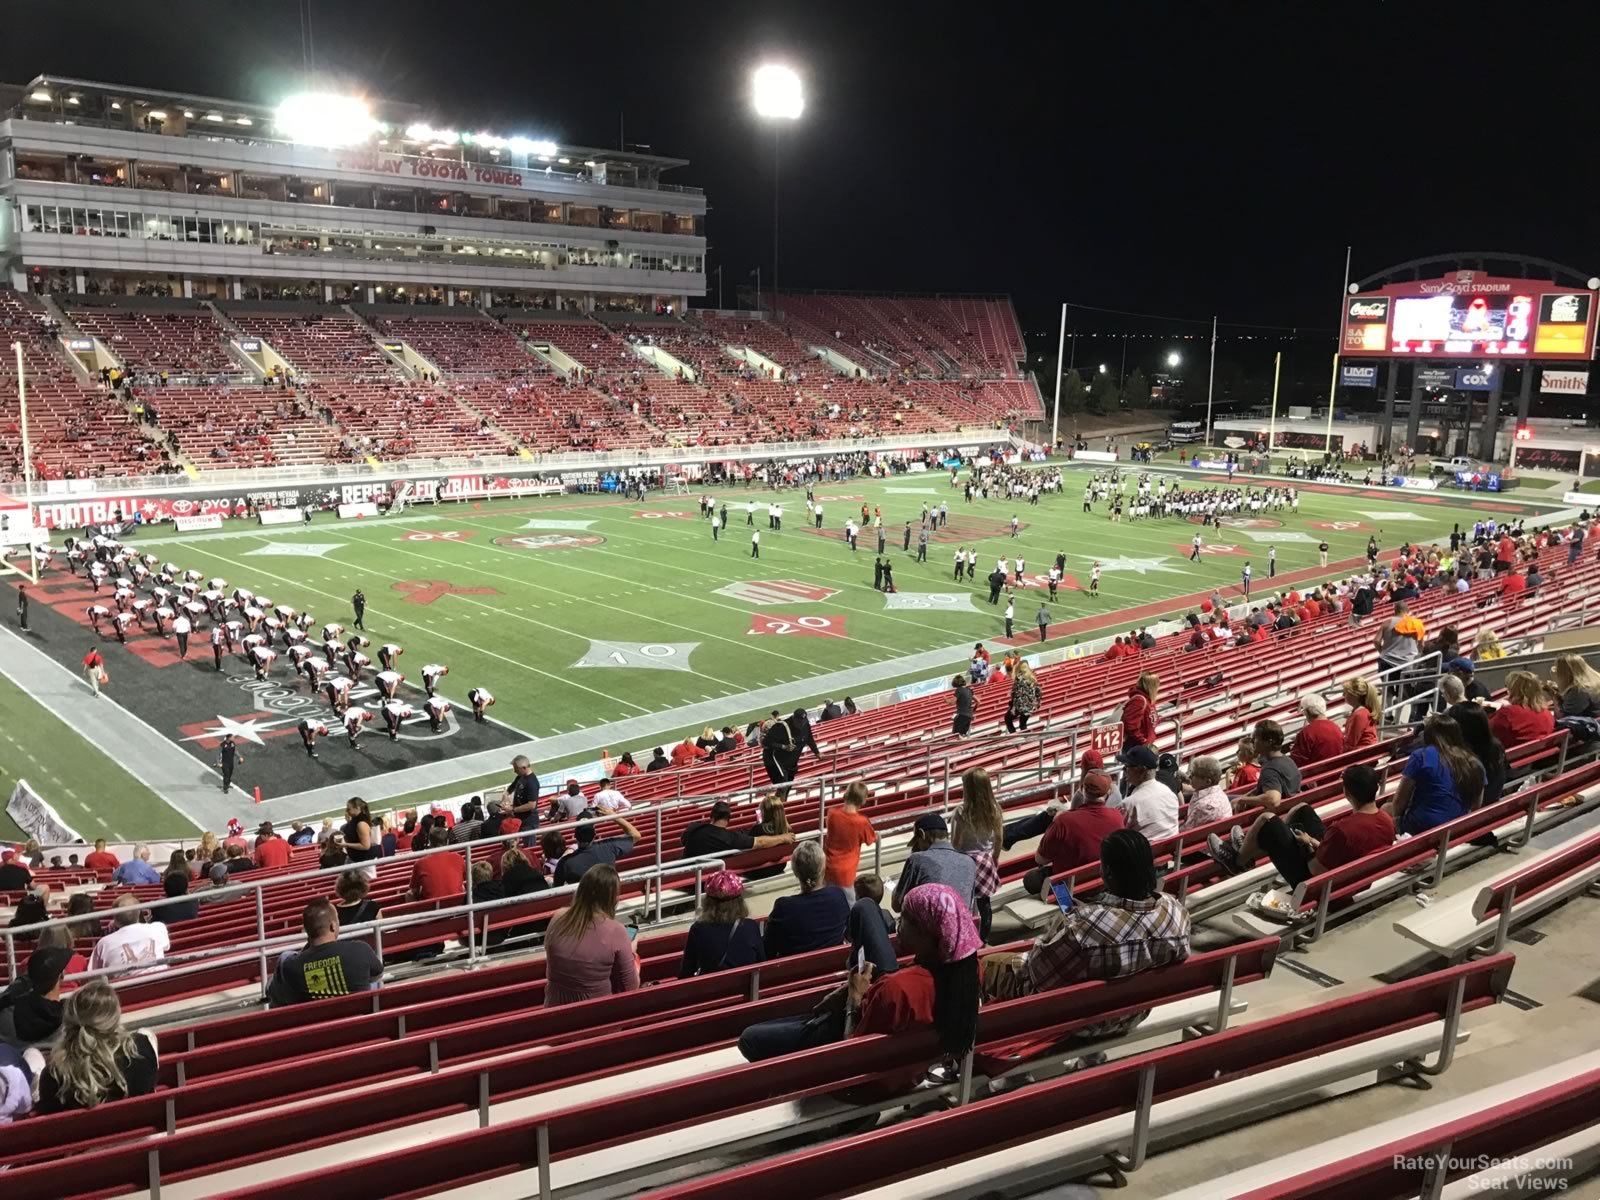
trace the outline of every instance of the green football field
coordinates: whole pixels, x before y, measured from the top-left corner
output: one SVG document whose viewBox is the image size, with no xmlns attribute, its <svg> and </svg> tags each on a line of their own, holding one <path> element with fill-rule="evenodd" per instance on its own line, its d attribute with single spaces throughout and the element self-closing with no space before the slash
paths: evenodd
<svg viewBox="0 0 1600 1200">
<path fill-rule="evenodd" d="M 1242 564 L 1252 562 L 1259 599 L 1269 599 L 1268 551 L 1276 548 L 1278 576 L 1318 570 L 1318 541 L 1330 543 L 1328 576 L 1346 572 L 1374 534 L 1384 549 L 1448 534 L 1453 522 L 1471 523 L 1474 505 L 1446 494 L 1303 491 L 1299 512 L 1265 513 L 1248 524 L 1205 533 L 1206 553 L 1189 562 L 1189 541 L 1199 527 L 1179 518 L 1111 523 L 1104 508 L 1082 513 L 1084 470 L 1068 470 L 1064 490 L 1035 506 L 1003 499 L 967 503 L 942 473 L 820 485 L 825 528 L 808 528 L 803 493 L 708 489 L 728 510 L 729 526 L 718 541 L 698 511 L 698 495 L 653 496 L 645 503 L 589 495 L 423 506 L 389 518 L 138 538 L 162 555 L 329 620 L 351 623 L 350 594 L 365 590 L 369 637 L 405 646 L 400 668 L 414 681 L 427 661 L 450 666 L 445 692 L 458 699 L 480 684 L 498 697 L 492 717 L 537 740 L 597 729 L 582 751 L 542 760 L 543 768 L 592 759 L 606 743 L 602 725 L 703 701 L 729 700 L 721 723 L 745 723 L 755 714 L 746 692 L 794 684 L 797 698 L 783 708 L 935 677 L 964 663 L 974 641 L 1000 642 L 1003 606 L 990 606 L 986 578 L 1000 555 L 1026 558 L 1028 576 L 1043 576 L 1059 552 L 1066 554 L 1068 579 L 1053 603 L 1039 584 L 1018 589 L 1015 634 L 1037 648 L 1036 611 L 1043 600 L 1052 618 L 1048 648 L 1090 639 L 1193 607 L 1213 586 L 1236 598 Z M 873 591 L 876 533 L 865 530 L 855 554 L 844 544 L 843 525 L 863 505 L 881 507 L 897 594 Z M 145 788 L 103 789 L 100 812 L 119 824 L 169 820 Z M 34 757 L 11 775 L 83 771 L 70 735 L 30 738 Z M 917 563 L 915 530 L 924 504 L 935 507 L 949 504 L 949 523 Z M 959 545 L 979 551 L 974 580 L 953 581 L 953 555 Z M 745 505 L 754 498 L 762 555 L 753 559 Z M 769 530 L 766 505 L 773 498 L 783 504 L 783 529 Z M 459 793 L 485 780 L 465 778 L 420 795 Z M 38 723 L 12 711 L 8 728 L 26 737 Z M 1496 499 L 1501 519 L 1534 508 Z M 1098 597 L 1086 592 L 1093 562 L 1102 565 Z M 912 551 L 902 550 L 905 521 L 913 522 Z M 1009 536 L 1013 513 L 1022 522 L 1019 537 Z M 118 699 L 137 713 L 137 695 Z M 649 740 L 668 744 L 675 728 Z"/>
</svg>

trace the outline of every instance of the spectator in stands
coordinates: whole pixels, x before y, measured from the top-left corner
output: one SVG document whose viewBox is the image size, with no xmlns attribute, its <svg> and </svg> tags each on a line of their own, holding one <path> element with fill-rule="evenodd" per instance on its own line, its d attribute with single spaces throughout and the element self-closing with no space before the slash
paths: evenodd
<svg viewBox="0 0 1600 1200">
<path fill-rule="evenodd" d="M 1007 732 L 1013 733 L 1020 729 L 1025 731 L 1032 715 L 1038 708 L 1040 701 L 1040 690 L 1036 675 L 1026 662 L 1019 660 L 1012 680 L 1005 720 Z"/>
<path fill-rule="evenodd" d="M 902 912 L 906 896 L 916 887 L 930 883 L 941 884 L 953 890 L 970 909 L 973 904 L 977 866 L 970 856 L 958 851 L 950 844 L 948 827 L 943 815 L 930 813 L 919 817 L 915 823 L 910 853 L 904 865 L 892 899 L 894 912 Z"/>
<path fill-rule="evenodd" d="M 366 924 L 376 920 L 381 914 L 381 906 L 368 898 L 369 885 L 365 876 L 359 871 L 345 871 L 339 876 L 335 886 L 338 902 L 334 907 L 341 927 Z"/>
<path fill-rule="evenodd" d="M 593 813 L 589 800 L 583 794 L 579 782 L 575 779 L 568 779 L 564 790 L 553 798 L 548 814 L 549 820 L 561 822 L 574 821 Z"/>
<path fill-rule="evenodd" d="M 308 940 L 303 948 L 285 954 L 279 961 L 268 988 L 267 998 L 270 1007 L 279 1007 L 374 989 L 381 985 L 383 966 L 373 948 L 364 941 L 339 939 L 341 924 L 335 906 L 327 899 L 316 899 L 307 904 L 302 915 L 302 925 Z"/>
<path fill-rule="evenodd" d="M 1153 744 L 1156 736 L 1155 723 L 1155 707 L 1160 689 L 1160 678 L 1152 672 L 1145 672 L 1140 675 L 1123 706 L 1122 718 L 1123 728 L 1123 758 L 1135 747 Z"/>
<path fill-rule="evenodd" d="M 852 886 L 858 871 L 861 849 L 876 842 L 876 833 L 870 821 L 860 810 L 871 798 L 865 781 L 856 780 L 849 785 L 841 796 L 839 806 L 829 810 L 826 816 L 826 826 L 822 843 L 826 860 L 825 877 L 828 884 L 838 887 Z"/>
<path fill-rule="evenodd" d="M 414 900 L 451 900 L 463 895 L 465 884 L 465 862 L 462 855 L 455 853 L 427 854 L 416 861 L 410 880 L 409 895 Z M 430 829 L 427 849 L 438 850 L 448 846 L 448 832 L 442 824 L 436 824 Z"/>
<path fill-rule="evenodd" d="M 1481 663 L 1499 660 L 1507 656 L 1495 630 L 1484 628 L 1479 631 L 1474 641 L 1473 656 L 1476 662 Z"/>
<path fill-rule="evenodd" d="M 146 886 L 160 883 L 161 876 L 150 864 L 151 851 L 148 844 L 136 844 L 133 857 L 113 870 L 112 877 L 113 882 L 127 886 Z"/>
<path fill-rule="evenodd" d="M 65 974 L 85 970 L 85 965 L 68 946 L 42 945 L 36 945 L 29 957 L 25 973 L 10 984 L 0 996 L 0 1046 L 29 1046 L 45 1044 L 54 1040 L 61 1027 L 63 1018 L 62 979 Z"/>
<path fill-rule="evenodd" d="M 90 870 L 98 872 L 104 871 L 114 872 L 119 865 L 119 861 L 115 855 L 106 849 L 106 840 L 102 838 L 97 838 L 94 844 L 94 850 L 86 855 L 83 861 L 83 866 Z"/>
<path fill-rule="evenodd" d="M 959 674 L 951 678 L 952 702 L 955 709 L 951 733 L 964 738 L 970 731 L 975 712 L 976 696 L 969 683 L 967 675 Z"/>
<path fill-rule="evenodd" d="M 1150 746 L 1140 744 L 1124 752 L 1124 782 L 1129 789 L 1124 797 L 1121 811 L 1127 827 L 1139 830 L 1148 839 L 1154 840 L 1171 836 L 1178 832 L 1178 796 L 1155 776 L 1160 760 Z"/>
<path fill-rule="evenodd" d="M 1306 693 L 1300 697 L 1299 708 L 1306 721 L 1296 736 L 1289 758 L 1303 770 L 1308 766 L 1335 757 L 1344 751 L 1344 733 L 1337 724 L 1327 717 L 1326 702 L 1319 693 Z"/>
<path fill-rule="evenodd" d="M 1550 708 L 1551 697 L 1544 683 L 1531 672 L 1519 670 L 1510 673 L 1506 681 L 1508 699 L 1494 714 L 1490 721 L 1490 730 L 1506 750 L 1550 735 L 1554 730 L 1554 714 Z"/>
<path fill-rule="evenodd" d="M 0 892 L 22 892 L 30 886 L 32 876 L 30 870 L 19 857 L 16 851 L 8 849 L 0 857 Z"/>
<path fill-rule="evenodd" d="M 169 925 L 195 919 L 199 912 L 198 903 L 193 900 L 184 900 L 180 903 L 168 904 L 156 910 L 165 924 Z M 162 879 L 164 895 L 169 900 L 188 896 L 190 880 L 188 873 L 184 871 L 169 871 Z"/>
<path fill-rule="evenodd" d="M 1222 786 L 1223 769 L 1219 760 L 1213 756 L 1203 755 L 1192 760 L 1189 769 L 1189 781 L 1194 790 L 1183 818 L 1181 830 L 1188 831 L 1232 816 L 1232 804 Z"/>
<path fill-rule="evenodd" d="M 147 968 L 160 962 L 170 947 L 170 938 L 165 924 L 160 921 L 141 922 L 142 913 L 136 898 L 125 894 L 113 904 L 112 928 L 95 943 L 90 959 L 90 970 Z"/>
<path fill-rule="evenodd" d="M 1469 658 L 1459 656 L 1445 662 L 1442 669 L 1456 678 L 1462 683 L 1466 700 L 1472 701 L 1489 699 L 1490 693 L 1488 689 L 1476 681 L 1474 664 Z"/>
<path fill-rule="evenodd" d="M 662 747 L 656 747 L 653 752 L 653 756 L 644 769 L 647 773 L 669 768 L 672 764 Z"/>
<path fill-rule="evenodd" d="M 790 861 L 790 868 L 800 886 L 800 894 L 781 896 L 776 900 L 765 924 L 763 939 L 766 956 L 771 959 L 844 943 L 850 903 L 842 889 L 828 884 L 824 880 L 825 856 L 820 843 L 808 841 L 797 845 Z"/>
<path fill-rule="evenodd" d="M 789 725 L 781 720 L 773 720 L 762 731 L 761 740 L 762 762 L 771 783 L 782 784 L 792 780 L 797 770 L 800 754 Z M 674 765 L 682 765 L 675 760 Z"/>
<path fill-rule="evenodd" d="M 541 870 L 529 860 L 528 855 L 509 841 L 500 859 L 500 877 L 506 896 L 513 897 L 531 894 L 548 888 L 550 884 Z"/>
<path fill-rule="evenodd" d="M 1124 811 L 1109 807 L 1105 802 L 1112 786 L 1111 778 L 1103 771 L 1089 771 L 1082 778 L 1084 802 L 1058 813 L 1042 837 L 1035 855 L 1035 866 L 1023 878 L 1024 891 L 1032 895 L 1043 895 L 1053 876 L 1098 861 L 1103 840 L 1109 833 L 1125 827 Z"/>
<path fill-rule="evenodd" d="M 1279 812 L 1301 789 L 1301 774 L 1298 766 L 1283 751 L 1285 737 L 1282 725 L 1269 719 L 1257 722 L 1251 736 L 1252 748 L 1259 761 L 1259 772 L 1252 793 L 1233 799 L 1234 812 L 1239 812 L 1256 807 L 1264 808 L 1269 812 Z"/>
<path fill-rule="evenodd" d="M 1236 826 L 1225 844 L 1213 834 L 1210 840 L 1211 855 L 1230 874 L 1250 869 L 1260 854 L 1266 854 L 1290 889 L 1318 874 L 1356 860 L 1391 844 L 1395 839 L 1394 821 L 1377 803 L 1381 782 L 1377 772 L 1367 764 L 1356 764 L 1346 768 L 1341 777 L 1344 794 L 1352 810 L 1326 828 L 1311 804 L 1293 805 L 1284 815 L 1262 814 L 1246 833 Z"/>
<path fill-rule="evenodd" d="M 537 828 L 539 817 L 539 801 L 541 786 L 528 757 L 524 755 L 517 755 L 512 761 L 514 777 L 502 795 L 502 808 L 505 818 L 515 818 L 521 822 L 520 829 L 529 832 Z"/>
<path fill-rule="evenodd" d="M 708 821 L 692 824 L 679 835 L 684 857 L 712 857 L 794 843 L 794 833 L 758 836 L 728 828 L 733 809 L 724 800 L 713 803 Z"/>
<path fill-rule="evenodd" d="M 226 848 L 226 856 L 225 869 L 230 880 L 255 869 L 256 863 L 247 855 L 245 846 L 230 841 Z"/>
<path fill-rule="evenodd" d="M 7 928 L 20 928 L 45 922 L 51 919 L 46 899 L 47 892 L 42 888 L 28 891 L 18 903 Z M 38 935 L 34 934 L 23 934 L 18 936 L 17 941 L 31 941 Z"/>
<path fill-rule="evenodd" d="M 1342 694 L 1349 709 L 1343 732 L 1343 751 L 1350 751 L 1377 744 L 1377 723 L 1381 717 L 1380 699 L 1377 690 L 1370 680 L 1363 677 L 1353 677 L 1343 681 Z"/>
<path fill-rule="evenodd" d="M 382 849 L 375 836 L 372 818 L 366 802 L 357 796 L 347 802 L 344 823 L 333 840 L 335 845 L 344 852 L 351 863 L 368 864 L 381 857 Z M 366 866 L 365 870 L 375 874 L 376 866 Z"/>
<path fill-rule="evenodd" d="M 297 820 L 291 823 L 291 833 L 287 840 L 292 849 L 309 845 L 315 840 L 315 831 L 303 822 Z"/>
<path fill-rule="evenodd" d="M 686 736 L 684 740 L 675 746 L 671 754 L 671 765 L 675 768 L 685 768 L 707 757 L 709 753 L 707 749 L 697 744 L 695 740 Z"/>
<path fill-rule="evenodd" d="M 621 835 L 600 839 L 595 838 L 595 826 L 593 822 L 583 822 L 574 831 L 574 850 L 561 858 L 554 867 L 554 884 L 560 886 L 577 883 L 587 871 L 600 864 L 613 865 L 630 854 L 641 835 L 638 829 L 619 814 L 611 819 L 624 830 Z"/>
<path fill-rule="evenodd" d="M 1484 785 L 1480 804 L 1494 804 L 1502 798 L 1509 766 L 1503 746 L 1491 731 L 1487 712 L 1475 701 L 1470 700 L 1453 708 L 1446 714 L 1458 723 L 1465 744 L 1484 769 Z"/>
<path fill-rule="evenodd" d="M 750 919 L 744 896 L 744 882 L 737 873 L 724 870 L 708 874 L 703 883 L 703 897 L 695 920 L 688 930 L 678 977 L 686 978 L 764 961 L 765 953 L 760 925 Z"/>
<path fill-rule="evenodd" d="M 101 920 L 91 915 L 95 912 L 93 895 L 88 892 L 77 892 L 68 899 L 66 914 L 68 918 L 86 918 L 75 922 L 69 928 L 74 940 L 98 938 L 102 931 Z"/>
<path fill-rule="evenodd" d="M 1055 918 L 1049 930 L 1024 954 L 1003 953 L 987 956 L 982 963 L 983 989 L 987 998 L 1001 1000 L 1045 992 L 1088 980 L 1121 978 L 1185 959 L 1190 951 L 1190 920 L 1183 903 L 1161 891 L 1149 840 L 1133 829 L 1121 829 L 1107 834 L 1100 848 L 1101 877 L 1106 890 L 1092 902 L 1075 905 Z M 1076 1031 L 1076 1038 L 1119 1036 L 1138 1025 L 1149 1013 L 1144 1010 Z"/>
<path fill-rule="evenodd" d="M 896 926 L 895 918 L 882 907 L 884 885 L 881 877 L 873 873 L 864 873 L 855 880 L 853 888 L 854 902 L 851 908 L 846 930 L 851 949 L 847 965 L 855 970 L 863 962 L 872 964 L 878 974 L 888 974 L 898 969 L 898 959 L 892 941 Z"/>
<path fill-rule="evenodd" d="M 804 708 L 797 708 L 791 715 L 787 722 L 793 738 L 796 770 L 801 756 L 806 749 L 810 749 L 816 759 L 821 757 L 808 714 Z"/>
<path fill-rule="evenodd" d="M 449 832 L 449 841 L 456 844 L 472 841 L 479 837 L 484 823 L 484 816 L 481 797 L 474 796 L 463 805 L 460 818 Z"/>
<path fill-rule="evenodd" d="M 987 771 L 978 766 L 964 773 L 962 779 L 962 805 L 951 814 L 951 843 L 954 848 L 972 858 L 975 864 L 974 903 L 979 923 L 980 938 L 986 942 L 992 926 L 991 898 L 999 885 L 998 869 L 995 856 L 1004 841 L 1004 823 L 1002 811 L 994 795 L 991 779 Z"/>
<path fill-rule="evenodd" d="M 38 1081 L 38 1112 L 47 1113 L 94 1108 L 105 1102 L 151 1093 L 157 1084 L 157 1054 L 154 1039 L 145 1031 L 129 1032 L 121 1025 L 122 1009 L 115 990 L 102 978 L 86 984 L 64 1001 L 60 1042 L 53 1048 Z"/>
<path fill-rule="evenodd" d="M 1461 816 L 1481 802 L 1486 781 L 1484 768 L 1465 743 L 1459 724 L 1448 716 L 1436 714 L 1427 718 L 1423 727 L 1423 744 L 1408 757 L 1393 800 L 1386 806 L 1399 832 L 1416 835 Z"/>
<path fill-rule="evenodd" d="M 637 989 L 640 981 L 632 940 L 635 929 L 622 926 L 614 917 L 619 893 L 619 877 L 613 866 L 602 864 L 582 875 L 570 907 L 561 910 L 552 920 L 546 938 L 547 978 L 544 1007 L 551 1007 Z"/>
<path fill-rule="evenodd" d="M 752 1062 L 840 1041 L 844 1038 L 847 1008 L 857 1012 L 851 1035 L 894 1034 L 931 1024 L 938 1031 L 943 1052 L 959 1059 L 972 1045 L 976 1031 L 978 996 L 977 951 L 980 945 L 966 902 L 954 889 L 933 882 L 915 887 L 904 896 L 899 934 L 901 951 L 916 959 L 912 966 L 881 976 L 872 968 L 851 971 L 849 982 L 825 999 L 812 1014 L 767 1021 L 747 1028 L 738 1040 L 740 1053 Z"/>
<path fill-rule="evenodd" d="M 258 828 L 255 849 L 255 863 L 263 869 L 279 869 L 287 867 L 290 862 L 290 847 L 286 840 L 275 832 L 272 821 L 263 821 Z"/>
<path fill-rule="evenodd" d="M 1600 718 L 1600 674 L 1580 654 L 1564 654 L 1556 660 L 1552 673 L 1559 696 L 1559 710 L 1561 716 Z"/>
</svg>

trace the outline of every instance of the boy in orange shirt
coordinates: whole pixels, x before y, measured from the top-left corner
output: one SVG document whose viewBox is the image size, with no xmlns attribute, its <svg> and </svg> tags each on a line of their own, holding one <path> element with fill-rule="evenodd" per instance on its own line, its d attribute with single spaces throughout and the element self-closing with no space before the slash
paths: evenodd
<svg viewBox="0 0 1600 1200">
<path fill-rule="evenodd" d="M 859 810 L 870 799 L 866 784 L 859 780 L 850 784 L 842 795 L 840 807 L 828 814 L 823 842 L 825 857 L 825 883 L 847 888 L 852 886 L 857 876 L 861 847 L 877 842 L 876 834 L 870 822 Z"/>
</svg>

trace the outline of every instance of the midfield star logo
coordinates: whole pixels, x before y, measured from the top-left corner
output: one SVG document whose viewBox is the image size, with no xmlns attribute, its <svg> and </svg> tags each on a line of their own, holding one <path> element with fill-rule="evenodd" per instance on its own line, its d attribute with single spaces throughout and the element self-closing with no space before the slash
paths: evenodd
<svg viewBox="0 0 1600 1200">
<path fill-rule="evenodd" d="M 219 716 L 180 726 L 181 741 L 194 742 L 207 750 L 216 748 L 224 734 L 232 733 L 237 742 L 263 746 L 266 739 L 297 735 L 298 721 L 307 717 L 327 723 L 331 736 L 340 733 L 338 718 L 334 716 L 322 692 L 310 693 L 299 676 L 259 681 L 251 674 L 240 673 L 227 676 L 228 682 L 248 694 L 256 710 L 239 717 Z M 453 711 L 446 715 L 441 733 L 433 733 L 419 699 L 412 700 L 417 714 L 401 723 L 401 741 L 430 741 L 452 736 L 460 730 Z M 386 736 L 381 713 L 382 697 L 375 686 L 359 683 L 350 694 L 351 707 L 371 709 L 374 718 L 363 737 Z"/>
<path fill-rule="evenodd" d="M 1142 575 L 1153 572 L 1158 573 L 1188 573 L 1184 568 L 1163 565 L 1169 560 L 1166 556 L 1139 558 L 1122 556 L 1108 559 L 1100 559 L 1099 564 L 1102 572 L 1130 572 Z M 1085 561 L 1091 562 L 1095 561 L 1093 555 L 1074 555 Z"/>
</svg>

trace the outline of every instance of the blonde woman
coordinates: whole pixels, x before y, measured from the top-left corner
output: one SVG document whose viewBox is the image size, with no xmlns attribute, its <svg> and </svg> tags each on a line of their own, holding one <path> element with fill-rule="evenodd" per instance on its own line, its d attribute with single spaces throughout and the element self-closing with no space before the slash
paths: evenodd
<svg viewBox="0 0 1600 1200">
<path fill-rule="evenodd" d="M 1475 639 L 1473 653 L 1474 660 L 1479 663 L 1501 659 L 1506 657 L 1506 653 L 1495 631 L 1485 628 L 1478 633 Z"/>
<path fill-rule="evenodd" d="M 123 1027 L 120 1002 L 114 989 L 101 978 L 84 985 L 64 1000 L 61 1039 L 51 1051 L 39 1081 L 38 1112 L 49 1113 L 92 1108 L 104 1103 L 155 1091 L 158 1061 L 154 1041 L 144 1032 L 130 1032 Z"/>
<path fill-rule="evenodd" d="M 638 989 L 638 969 L 630 933 L 615 917 L 620 885 L 618 873 L 609 863 L 592 866 L 580 879 L 571 906 L 558 913 L 551 923 L 546 937 L 547 979 L 544 1007 L 551 1007 Z"/>
<path fill-rule="evenodd" d="M 995 855 L 1004 845 L 1004 824 L 1002 811 L 995 797 L 991 778 L 984 768 L 972 768 L 962 776 L 962 805 L 952 814 L 951 841 L 953 848 L 973 858 L 977 868 L 974 887 L 974 905 L 978 913 L 980 939 L 987 941 L 992 922 L 991 898 L 999 884 Z"/>
<path fill-rule="evenodd" d="M 1004 720 L 1008 733 L 1016 732 L 1018 728 L 1026 730 L 1031 716 L 1039 707 L 1041 695 L 1036 675 L 1025 661 L 1018 658 L 1012 682 L 1008 707 Z"/>
<path fill-rule="evenodd" d="M 1346 719 L 1343 734 L 1343 744 L 1346 751 L 1363 748 L 1375 744 L 1378 738 L 1377 725 L 1380 715 L 1380 700 L 1376 687 L 1368 680 L 1362 677 L 1353 677 L 1344 681 L 1342 688 L 1343 697 L 1350 711 Z"/>
<path fill-rule="evenodd" d="M 1508 699 L 1490 718 L 1490 731 L 1506 750 L 1551 734 L 1554 730 L 1555 715 L 1550 708 L 1550 697 L 1546 684 L 1530 671 L 1512 671 L 1506 679 Z"/>
<path fill-rule="evenodd" d="M 1228 790 L 1251 792 L 1260 776 L 1259 756 L 1253 737 L 1248 734 L 1241 738 L 1236 748 L 1236 764 L 1228 783 Z"/>
<path fill-rule="evenodd" d="M 1580 655 L 1566 654 L 1556 660 L 1553 670 L 1553 678 L 1560 695 L 1559 709 L 1562 716 L 1600 716 L 1600 672 L 1596 672 Z"/>
</svg>

